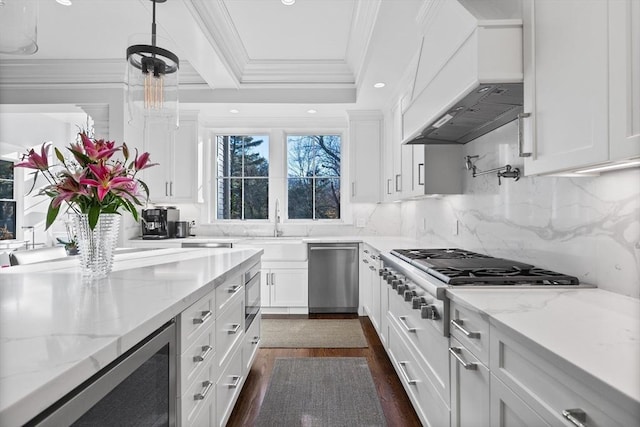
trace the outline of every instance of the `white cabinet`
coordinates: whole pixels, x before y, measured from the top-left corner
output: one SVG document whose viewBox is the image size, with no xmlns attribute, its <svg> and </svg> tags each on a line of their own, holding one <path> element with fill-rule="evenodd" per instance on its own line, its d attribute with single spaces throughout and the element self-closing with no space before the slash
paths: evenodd
<svg viewBox="0 0 640 427">
<path fill-rule="evenodd" d="M 349 111 L 349 164 L 350 184 L 349 193 L 351 202 L 358 203 L 380 202 L 380 153 L 382 140 L 383 122 L 381 113 L 377 111 Z"/>
<path fill-rule="evenodd" d="M 293 262 L 281 262 L 277 263 L 263 263 L 261 274 L 261 305 L 263 312 L 271 314 L 276 313 L 304 314 L 308 312 L 308 274 L 307 263 Z"/>
<path fill-rule="evenodd" d="M 609 26 L 610 30 L 609 45 L 609 56 L 610 102 L 609 106 L 610 128 L 610 156 L 613 161 L 640 156 L 640 2 L 633 0 L 609 1 Z"/>
<path fill-rule="evenodd" d="M 144 170 L 144 180 L 149 188 L 151 202 L 196 202 L 197 196 L 197 170 L 198 158 L 197 154 L 198 132 L 197 115 L 189 114 L 181 115 L 180 126 L 177 130 L 170 130 L 164 125 L 148 124 L 145 130 L 144 143 L 145 151 L 150 152 L 150 161 L 159 165 Z"/>
<path fill-rule="evenodd" d="M 381 326 L 380 319 L 381 315 L 380 302 L 381 297 L 380 290 L 380 279 L 378 273 L 380 267 L 379 252 L 370 245 L 362 244 L 360 254 L 359 277 L 360 281 L 359 285 L 360 293 L 360 299 L 364 315 L 368 316 L 375 329 L 379 332 Z"/>
<path fill-rule="evenodd" d="M 569 0 L 560 2 L 525 0 L 523 10 L 525 83 L 524 88 L 524 112 L 531 116 L 524 119 L 524 151 L 531 153 L 525 160 L 525 174 L 530 175 L 569 172 L 590 166 L 612 162 L 640 155 L 640 93 L 638 87 L 640 46 L 638 42 L 639 6 L 635 1 L 606 0 L 596 1 Z"/>
<path fill-rule="evenodd" d="M 479 427 L 492 425 L 490 422 L 489 392 L 490 388 L 490 375 L 488 367 L 473 355 L 470 351 L 454 338 L 452 338 L 450 344 L 451 399 L 451 427 Z M 503 425 L 495 423 L 493 425 Z"/>
</svg>

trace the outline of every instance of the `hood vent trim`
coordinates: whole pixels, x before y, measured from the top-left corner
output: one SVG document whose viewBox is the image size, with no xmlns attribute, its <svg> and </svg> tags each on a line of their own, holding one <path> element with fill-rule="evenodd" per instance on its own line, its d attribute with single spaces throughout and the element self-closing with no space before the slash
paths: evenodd
<svg viewBox="0 0 640 427">
<path fill-rule="evenodd" d="M 523 112 L 523 83 L 506 83 L 504 84 L 481 84 L 473 90 L 461 100 L 455 104 L 430 125 L 423 129 L 420 134 L 404 144 L 465 144 L 516 119 L 518 115 Z"/>
</svg>

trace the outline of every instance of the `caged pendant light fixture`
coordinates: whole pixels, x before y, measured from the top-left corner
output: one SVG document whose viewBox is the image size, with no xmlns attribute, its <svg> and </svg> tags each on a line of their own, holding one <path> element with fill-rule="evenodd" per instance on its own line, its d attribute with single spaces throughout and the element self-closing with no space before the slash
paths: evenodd
<svg viewBox="0 0 640 427">
<path fill-rule="evenodd" d="M 167 49 L 158 46 L 159 38 L 156 33 L 156 3 L 163 3 L 167 0 L 150 0 L 153 4 L 153 12 L 151 38 L 151 44 L 142 43 L 139 34 L 130 38 L 131 45 L 126 49 L 127 63 L 127 97 L 129 109 L 130 121 L 134 121 L 139 116 L 144 117 L 145 121 L 150 118 L 156 118 L 169 121 L 177 126 L 178 120 L 178 82 L 179 60 L 178 56 Z M 166 45 L 167 41 L 162 39 L 162 43 Z"/>
</svg>

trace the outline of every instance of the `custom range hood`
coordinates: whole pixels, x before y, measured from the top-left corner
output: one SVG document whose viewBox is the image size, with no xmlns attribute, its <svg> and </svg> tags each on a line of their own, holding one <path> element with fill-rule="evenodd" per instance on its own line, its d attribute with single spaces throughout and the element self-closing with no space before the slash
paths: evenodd
<svg viewBox="0 0 640 427">
<path fill-rule="evenodd" d="M 470 35 L 444 63 L 443 67 L 417 96 L 412 101 L 403 114 L 403 144 L 464 144 L 516 119 L 523 110 L 523 86 L 522 23 L 519 19 L 501 19 L 497 20 L 480 21 Z M 422 58 L 429 52 L 422 52 Z"/>
</svg>

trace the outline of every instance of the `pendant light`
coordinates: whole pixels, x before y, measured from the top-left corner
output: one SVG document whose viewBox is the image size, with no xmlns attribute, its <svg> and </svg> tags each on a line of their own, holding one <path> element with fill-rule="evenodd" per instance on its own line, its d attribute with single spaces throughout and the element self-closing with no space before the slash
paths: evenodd
<svg viewBox="0 0 640 427">
<path fill-rule="evenodd" d="M 137 117 L 143 116 L 145 123 L 151 118 L 156 118 L 171 124 L 178 125 L 178 83 L 179 57 L 169 50 L 158 46 L 159 38 L 156 33 L 156 3 L 163 3 L 167 0 L 150 0 L 153 4 L 153 10 L 151 40 L 151 44 L 135 43 L 140 40 L 139 34 L 130 38 L 131 45 L 127 49 L 127 95 L 130 117 L 130 121 L 135 121 Z M 163 39 L 162 43 L 166 45 L 167 41 Z"/>
<path fill-rule="evenodd" d="M 0 0 L 0 53 L 19 55 L 30 55 L 36 53 L 38 49 L 37 40 L 37 30 L 38 4 L 36 0 Z"/>
</svg>

